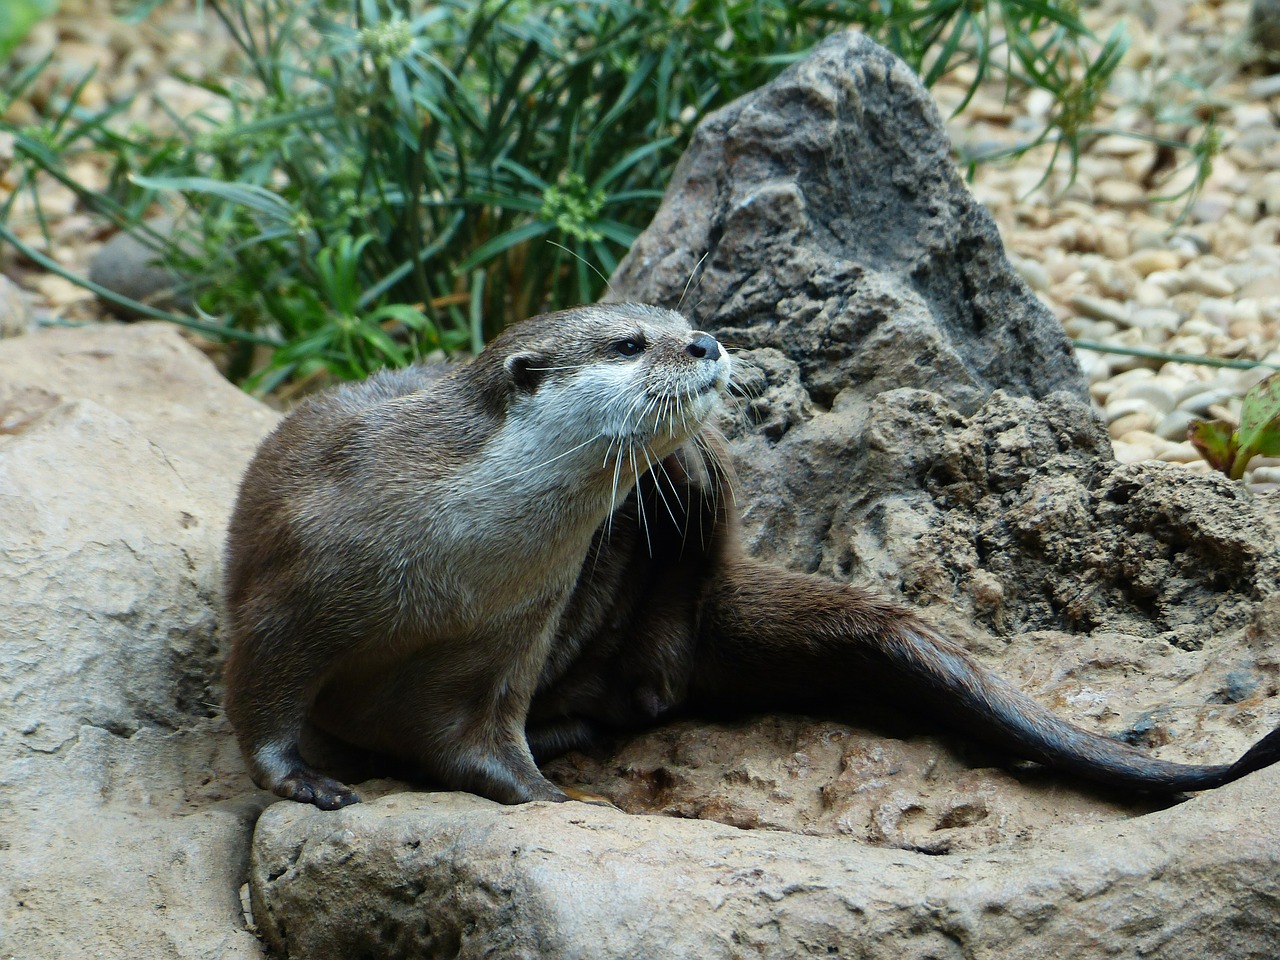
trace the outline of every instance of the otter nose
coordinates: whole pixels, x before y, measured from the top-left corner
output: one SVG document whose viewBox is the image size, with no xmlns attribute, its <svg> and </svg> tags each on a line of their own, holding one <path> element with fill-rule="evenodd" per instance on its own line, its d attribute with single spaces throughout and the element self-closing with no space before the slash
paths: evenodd
<svg viewBox="0 0 1280 960">
<path fill-rule="evenodd" d="M 686 347 L 686 352 L 694 358 L 716 360 L 721 354 L 721 348 L 715 338 L 705 333 L 698 333 Z"/>
</svg>

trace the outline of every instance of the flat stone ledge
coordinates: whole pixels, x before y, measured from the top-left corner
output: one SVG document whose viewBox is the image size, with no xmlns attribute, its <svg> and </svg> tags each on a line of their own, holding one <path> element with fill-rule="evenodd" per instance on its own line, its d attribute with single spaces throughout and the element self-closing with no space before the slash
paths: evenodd
<svg viewBox="0 0 1280 960">
<path fill-rule="evenodd" d="M 867 847 L 849 840 L 736 829 L 711 822 L 639 817 L 579 803 L 504 807 L 464 794 L 395 794 L 328 814 L 287 802 L 271 806 L 257 824 L 250 874 L 256 923 L 282 957 L 350 957 L 669 958 L 795 957 L 813 955 L 870 958 L 1043 958 L 1271 958 L 1280 953 L 1280 832 L 1269 815 L 1280 783 L 1280 771 L 1270 770 L 1161 812 L 1121 822 L 1053 831 L 1042 840 L 969 855 L 939 857 Z"/>
</svg>

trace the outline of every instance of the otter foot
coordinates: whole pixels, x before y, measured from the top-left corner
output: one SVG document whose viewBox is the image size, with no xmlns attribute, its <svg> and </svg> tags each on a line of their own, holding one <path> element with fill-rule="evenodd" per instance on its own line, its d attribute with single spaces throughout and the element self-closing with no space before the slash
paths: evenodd
<svg viewBox="0 0 1280 960">
<path fill-rule="evenodd" d="M 288 774 L 272 787 L 274 793 L 285 798 L 304 803 L 310 803 L 323 810 L 334 810 L 353 804 L 361 802 L 360 796 L 354 791 L 338 781 L 310 770 L 296 769 Z"/>
</svg>

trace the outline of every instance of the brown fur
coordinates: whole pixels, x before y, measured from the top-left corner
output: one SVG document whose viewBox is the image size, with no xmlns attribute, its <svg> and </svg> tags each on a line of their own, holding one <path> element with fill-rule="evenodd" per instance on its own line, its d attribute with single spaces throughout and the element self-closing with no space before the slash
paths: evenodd
<svg viewBox="0 0 1280 960">
<path fill-rule="evenodd" d="M 304 406 L 267 439 L 245 477 L 228 544 L 227 600 L 234 641 L 227 667 L 227 709 L 256 781 L 282 795 L 332 808 L 358 799 L 350 789 L 306 765 L 297 748 L 305 717 L 356 746 L 397 756 L 444 787 L 470 790 L 504 802 L 566 798 L 538 772 L 533 759 L 587 743 L 600 734 L 643 728 L 674 712 L 740 711 L 779 708 L 842 714 L 875 692 L 920 705 L 1023 758 L 1037 760 L 1104 783 L 1162 793 L 1215 786 L 1277 760 L 1280 740 L 1275 732 L 1231 766 L 1186 766 L 1164 762 L 1058 719 L 985 669 L 962 649 L 901 606 L 854 587 L 782 570 L 741 554 L 724 452 L 700 418 L 687 422 L 688 434 L 652 452 L 657 468 L 637 459 L 638 481 L 616 500 L 603 497 L 591 470 L 555 495 L 533 495 L 506 516 L 455 526 L 422 520 L 509 423 L 517 398 L 555 389 L 566 367 L 616 361 L 600 351 L 631 321 L 676 331 L 647 367 L 651 381 L 688 367 L 692 334 L 667 312 L 631 305 L 610 305 L 537 318 L 509 330 L 471 364 L 432 384 L 426 372 L 395 373 Z M 449 585 L 455 545 L 440 538 L 472 537 L 462 556 L 481 553 L 509 571 L 478 592 Z"/>
</svg>

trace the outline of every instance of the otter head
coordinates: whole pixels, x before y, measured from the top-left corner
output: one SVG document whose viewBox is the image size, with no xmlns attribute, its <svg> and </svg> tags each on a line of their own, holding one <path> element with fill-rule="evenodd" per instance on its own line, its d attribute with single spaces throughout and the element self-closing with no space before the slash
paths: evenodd
<svg viewBox="0 0 1280 960">
<path fill-rule="evenodd" d="M 550 454 L 579 447 L 602 467 L 612 470 L 611 458 L 628 457 L 639 466 L 656 462 L 702 430 L 728 385 L 731 360 L 713 336 L 692 330 L 686 318 L 673 311 L 642 304 L 612 303 L 588 306 L 532 318 L 507 329 L 489 345 L 475 363 L 504 406 L 505 420 L 541 424 Z"/>
</svg>

